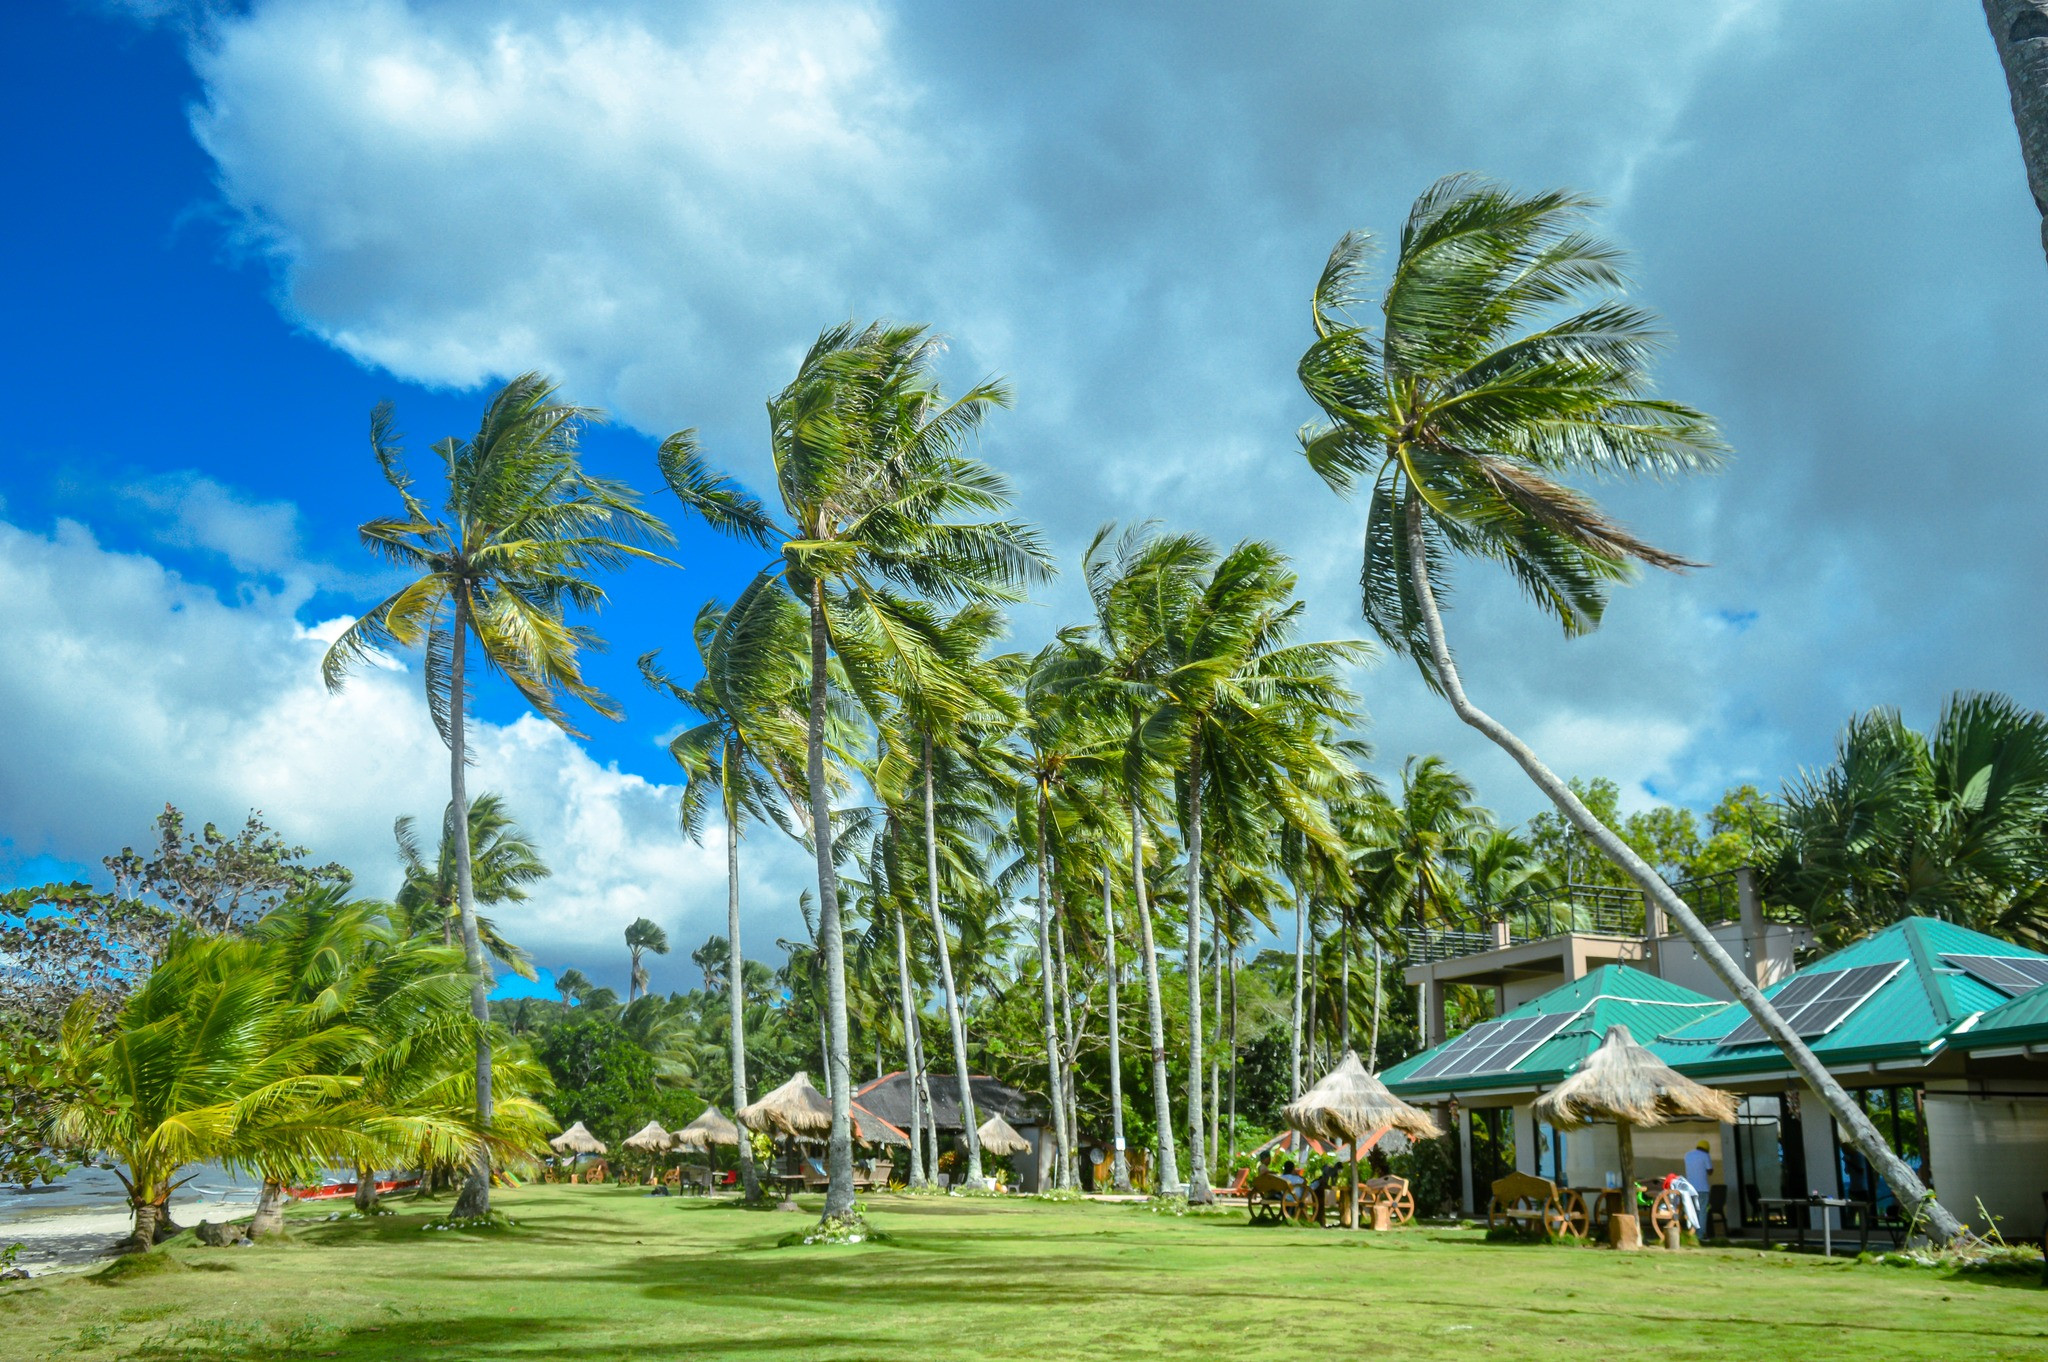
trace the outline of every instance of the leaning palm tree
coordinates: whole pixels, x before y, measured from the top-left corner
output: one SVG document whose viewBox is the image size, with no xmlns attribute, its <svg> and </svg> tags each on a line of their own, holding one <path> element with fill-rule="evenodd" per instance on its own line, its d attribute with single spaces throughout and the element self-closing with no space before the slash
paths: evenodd
<svg viewBox="0 0 2048 1362">
<path fill-rule="evenodd" d="M 644 963 L 644 954 L 666 955 L 670 949 L 665 930 L 649 919 L 642 917 L 629 924 L 624 930 L 623 937 L 629 952 L 629 1002 L 649 991 L 650 975 Z"/>
<path fill-rule="evenodd" d="M 1468 698 L 1448 646 L 1438 596 L 1453 553 L 1492 559 L 1571 635 L 1599 624 L 1610 589 L 1645 565 L 1675 570 L 1692 564 L 1632 535 L 1561 477 L 1671 475 L 1713 468 L 1724 450 L 1709 417 L 1651 394 L 1648 364 L 1660 341 L 1651 315 L 1612 296 L 1624 283 L 1619 250 L 1584 228 L 1589 200 L 1563 191 L 1527 195 L 1463 174 L 1440 181 L 1418 198 L 1401 233 L 1397 259 L 1380 302 L 1384 322 L 1378 333 L 1349 314 L 1366 302 L 1367 236 L 1353 232 L 1338 242 L 1315 288 L 1311 314 L 1317 336 L 1298 366 L 1301 382 L 1328 419 L 1300 435 L 1309 464 L 1339 493 L 1370 485 L 1361 585 L 1364 617 L 1391 649 L 1415 660 L 1427 684 L 1445 695 L 1459 717 L 1507 752 L 1568 820 L 1664 910 L 1820 1097 L 1904 1205 L 1926 1205 L 1934 1233 L 1952 1239 L 1964 1227 L 1938 1203 L 1682 899 L 1517 736 Z"/>
<path fill-rule="evenodd" d="M 529 887 L 552 875 L 535 844 L 506 812 L 501 797 L 489 791 L 479 794 L 469 805 L 472 899 L 479 907 L 526 901 Z M 435 936 L 450 946 L 461 929 L 457 902 L 456 839 L 447 817 L 452 805 L 444 813 L 441 837 L 432 866 L 424 859 L 412 816 L 400 816 L 393 825 L 404 877 L 393 905 L 393 923 L 407 936 Z M 477 916 L 477 929 L 485 950 L 508 969 L 528 980 L 538 977 L 525 951 L 505 937 L 489 918 Z"/>
<path fill-rule="evenodd" d="M 579 969 L 569 967 L 562 970 L 556 977 L 554 988 L 560 996 L 565 1009 L 577 1001 L 592 988 L 591 982 Z"/>
<path fill-rule="evenodd" d="M 637 561 L 664 562 L 648 546 L 669 537 L 660 521 L 643 510 L 630 487 L 585 473 L 578 457 L 578 429 L 597 414 L 555 400 L 556 386 L 535 373 L 505 384 L 488 403 L 477 433 L 467 440 L 445 439 L 432 446 L 448 485 L 439 512 L 421 499 L 404 467 L 390 403 L 379 404 L 371 419 L 371 447 L 386 480 L 401 501 L 403 516 L 378 518 L 360 526 L 365 546 L 415 577 L 348 627 L 327 651 L 322 670 L 328 689 L 339 690 L 351 669 L 390 650 L 424 646 L 424 680 L 431 712 L 450 751 L 451 825 L 456 831 L 456 891 L 465 955 L 474 978 L 470 1005 L 478 1021 L 478 1121 L 488 1128 L 492 1110 L 488 1000 L 491 984 L 477 924 L 465 773 L 469 758 L 465 735 L 473 642 L 485 667 L 508 679 L 535 711 L 572 732 L 560 701 L 572 696 L 607 718 L 618 715 L 610 701 L 583 678 L 578 654 L 598 641 L 589 628 L 567 622 L 566 608 L 596 609 L 606 598 L 592 576 Z M 488 1212 L 490 1171 L 485 1153 L 463 1183 L 453 1214 L 476 1217 Z"/>
<path fill-rule="evenodd" d="M 810 679 L 806 774 L 818 885 L 819 933 L 826 977 L 831 1099 L 834 1109 L 825 1218 L 849 1216 L 853 1202 L 844 933 L 838 899 L 826 760 L 828 666 L 836 656 L 861 703 L 878 718 L 890 708 L 890 680 L 933 649 L 928 614 L 900 594 L 911 590 L 941 603 L 1011 600 L 1050 570 L 1035 531 L 1004 519 L 959 524 L 956 515 L 997 513 L 1009 502 L 1009 486 L 991 468 L 962 451 L 988 412 L 1008 399 L 999 383 L 982 383 L 951 402 L 942 397 L 933 371 L 940 343 L 920 326 L 829 327 L 807 352 L 795 380 L 769 403 L 771 449 L 783 519 L 706 467 L 691 431 L 672 436 L 661 449 L 662 472 L 680 500 L 717 528 L 777 548 L 777 555 L 742 595 L 724 628 L 741 638 L 758 633 L 764 594 L 784 589 L 808 610 Z"/>
<path fill-rule="evenodd" d="M 780 614 L 766 618 L 764 626 L 783 635 L 781 645 L 754 650 L 747 666 L 720 645 L 727 611 L 715 601 L 699 609 L 692 632 L 703 674 L 694 685 L 684 686 L 661 669 L 654 652 L 643 656 L 638 664 L 649 685 L 668 692 L 702 720 L 671 740 L 670 752 L 687 776 L 678 811 L 684 835 L 701 841 L 709 790 L 715 790 L 724 824 L 728 886 L 728 926 L 724 967 L 731 1026 L 730 1044 L 734 1110 L 748 1106 L 744 986 L 739 890 L 739 843 L 749 822 L 772 818 L 784 822 L 787 793 L 799 787 L 805 725 L 798 702 L 804 682 L 797 647 L 801 642 L 801 617 L 793 603 L 778 597 Z M 761 1188 L 749 1144 L 739 1142 L 739 1161 L 745 1200 L 758 1202 Z"/>
</svg>

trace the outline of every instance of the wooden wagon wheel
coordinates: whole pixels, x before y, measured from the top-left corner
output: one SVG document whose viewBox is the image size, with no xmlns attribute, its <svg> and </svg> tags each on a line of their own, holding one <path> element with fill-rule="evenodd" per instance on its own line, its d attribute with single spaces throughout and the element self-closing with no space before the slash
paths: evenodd
<svg viewBox="0 0 2048 1362">
<path fill-rule="evenodd" d="M 1585 1240 L 1590 1230 L 1590 1218 L 1584 1198 L 1571 1189 L 1560 1189 L 1559 1193 L 1546 1205 L 1544 1221 L 1546 1229 L 1554 1236 Z"/>
<path fill-rule="evenodd" d="M 1500 1198 L 1496 1196 L 1489 1203 L 1487 1211 L 1487 1225 L 1490 1231 L 1495 1225 L 1497 1215 L 1504 1215 L 1507 1208 L 1502 1203 Z"/>
<path fill-rule="evenodd" d="M 1675 1193 L 1667 1189 L 1659 1192 L 1648 1209 L 1649 1222 L 1654 1233 L 1660 1240 L 1666 1229 L 1678 1219 L 1680 1212 Z"/>
<path fill-rule="evenodd" d="M 1412 1194 L 1405 1186 L 1393 1193 L 1392 1203 L 1393 1212 L 1398 1223 L 1405 1224 L 1413 1222 L 1415 1212 L 1415 1202 Z"/>
</svg>

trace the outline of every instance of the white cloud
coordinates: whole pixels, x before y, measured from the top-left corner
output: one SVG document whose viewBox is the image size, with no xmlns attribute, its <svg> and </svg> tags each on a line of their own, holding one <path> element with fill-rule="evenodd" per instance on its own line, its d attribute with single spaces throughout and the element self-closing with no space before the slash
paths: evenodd
<svg viewBox="0 0 2048 1362">
<path fill-rule="evenodd" d="M 583 393 L 640 415 L 680 403 L 684 375 L 720 370 L 750 312 L 803 316 L 806 329 L 843 312 L 875 241 L 901 240 L 926 152 L 906 116 L 914 101 L 887 62 L 884 19 L 858 0 L 682 9 L 414 7 L 391 0 L 280 0 L 218 28 L 194 58 L 209 93 L 193 127 L 219 165 L 222 190 L 281 268 L 286 306 L 311 329 L 357 358 L 425 382 L 465 385 L 534 367 L 568 375 Z"/>
<path fill-rule="evenodd" d="M 148 556 L 108 550 L 83 526 L 66 521 L 46 537 L 0 521 L 0 709 L 9 716 L 9 753 L 0 767 L 0 836 L 18 858 L 46 854 L 85 864 L 146 836 L 149 819 L 168 800 L 198 819 L 234 824 L 252 807 L 290 838 L 355 869 L 363 893 L 389 893 L 396 885 L 391 821 L 408 812 L 432 826 L 446 799 L 447 755 L 427 715 L 414 672 L 395 665 L 362 670 L 339 695 L 324 689 L 317 664 L 337 625 L 301 627 L 291 597 L 246 584 L 232 605 Z M 623 976 L 623 925 L 644 914 L 665 926 L 679 952 L 657 971 L 658 983 L 691 984 L 687 952 L 725 924 L 723 845 L 685 846 L 675 826 L 676 790 L 599 764 L 562 732 L 530 715 L 509 724 L 475 723 L 471 790 L 498 790 L 556 872 L 527 903 L 494 910 L 503 927 L 550 968 L 575 963 L 597 978 Z M 804 857 L 765 836 L 749 842 L 743 865 L 757 948 L 790 922 Z"/>
</svg>

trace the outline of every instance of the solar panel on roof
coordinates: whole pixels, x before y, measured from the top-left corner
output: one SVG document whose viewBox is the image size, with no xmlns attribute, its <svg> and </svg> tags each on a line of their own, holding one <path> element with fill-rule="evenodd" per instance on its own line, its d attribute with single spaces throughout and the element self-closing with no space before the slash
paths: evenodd
<svg viewBox="0 0 2048 1362">
<path fill-rule="evenodd" d="M 1474 1027 L 1439 1051 L 1432 1059 L 1409 1077 L 1409 1081 L 1441 1076 L 1446 1068 L 1464 1056 L 1468 1049 L 1476 1043 L 1481 1043 L 1503 1023 L 1497 1022 L 1488 1022 Z"/>
<path fill-rule="evenodd" d="M 1429 1078 L 1442 1079 L 1510 1071 L 1575 1016 L 1568 1012 L 1489 1022 L 1473 1028 L 1415 1072 L 1408 1081 Z"/>
<path fill-rule="evenodd" d="M 2048 959 L 2028 956 L 1999 956 L 1964 954 L 1946 954 L 1941 957 L 1944 964 L 1964 971 L 2013 998 L 2048 985 Z"/>
<path fill-rule="evenodd" d="M 1903 960 L 1800 976 L 1788 982 L 1771 1001 L 1793 1032 L 1806 1040 L 1826 1035 L 1903 968 Z M 1720 1049 L 1770 1043 L 1768 1035 L 1754 1018 L 1750 1018 L 1720 1041 Z"/>
</svg>

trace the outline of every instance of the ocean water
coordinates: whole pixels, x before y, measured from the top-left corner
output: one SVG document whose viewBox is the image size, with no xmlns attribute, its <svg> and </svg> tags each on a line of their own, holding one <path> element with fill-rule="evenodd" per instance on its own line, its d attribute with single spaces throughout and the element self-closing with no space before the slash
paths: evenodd
<svg viewBox="0 0 2048 1362">
<path fill-rule="evenodd" d="M 26 1189 L 15 1186 L 0 1186 L 0 1228 L 82 1210 L 126 1211 L 128 1194 L 113 1171 L 96 1167 L 75 1168 L 58 1182 Z M 197 1165 L 179 1174 L 190 1179 L 173 1194 L 171 1203 L 174 1219 L 187 1220 L 177 1214 L 180 1209 L 252 1200 L 261 1183 L 249 1175 L 234 1173 L 214 1165 Z"/>
</svg>

